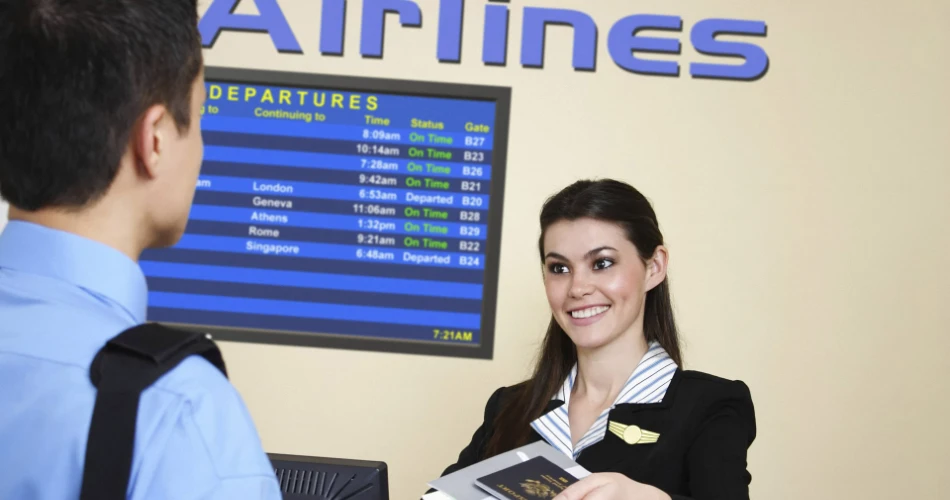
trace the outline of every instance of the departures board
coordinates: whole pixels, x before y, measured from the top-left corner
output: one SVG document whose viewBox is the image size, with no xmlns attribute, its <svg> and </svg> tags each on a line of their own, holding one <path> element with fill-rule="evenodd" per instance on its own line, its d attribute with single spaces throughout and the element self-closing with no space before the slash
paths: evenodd
<svg viewBox="0 0 950 500">
<path fill-rule="evenodd" d="M 149 285 L 149 320 L 211 333 L 216 339 L 481 358 L 492 356 L 510 98 L 509 88 L 218 68 L 208 67 L 205 74 L 207 95 L 202 118 L 204 157 L 186 232 L 173 248 L 147 250 L 140 261 Z"/>
</svg>

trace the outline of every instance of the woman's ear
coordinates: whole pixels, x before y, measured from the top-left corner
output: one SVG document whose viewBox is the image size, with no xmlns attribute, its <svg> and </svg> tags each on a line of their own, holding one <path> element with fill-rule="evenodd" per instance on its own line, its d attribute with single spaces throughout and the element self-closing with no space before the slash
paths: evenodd
<svg viewBox="0 0 950 500">
<path fill-rule="evenodd" d="M 664 246 L 660 245 L 655 250 L 653 256 L 646 262 L 645 285 L 645 290 L 649 291 L 664 281 L 667 275 L 668 257 L 668 251 Z"/>
</svg>

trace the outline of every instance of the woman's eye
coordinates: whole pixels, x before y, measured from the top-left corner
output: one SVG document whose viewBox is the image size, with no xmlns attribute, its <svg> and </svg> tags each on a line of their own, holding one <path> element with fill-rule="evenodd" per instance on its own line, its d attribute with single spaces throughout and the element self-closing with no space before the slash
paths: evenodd
<svg viewBox="0 0 950 500">
<path fill-rule="evenodd" d="M 594 264 L 594 268 L 597 269 L 605 269 L 613 265 L 613 261 L 609 259 L 598 259 Z"/>
<path fill-rule="evenodd" d="M 567 272 L 567 266 L 566 266 L 562 264 L 552 264 L 549 266 L 549 270 L 553 273 L 558 274 L 562 273 Z"/>
</svg>

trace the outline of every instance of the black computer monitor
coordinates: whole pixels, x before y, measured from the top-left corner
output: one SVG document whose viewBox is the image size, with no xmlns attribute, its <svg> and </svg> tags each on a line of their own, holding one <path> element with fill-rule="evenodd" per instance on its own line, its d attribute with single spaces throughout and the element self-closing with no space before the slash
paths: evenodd
<svg viewBox="0 0 950 500">
<path fill-rule="evenodd" d="M 386 462 L 304 456 L 268 453 L 275 471 L 284 500 L 390 500 L 388 482 L 388 471 Z"/>
</svg>

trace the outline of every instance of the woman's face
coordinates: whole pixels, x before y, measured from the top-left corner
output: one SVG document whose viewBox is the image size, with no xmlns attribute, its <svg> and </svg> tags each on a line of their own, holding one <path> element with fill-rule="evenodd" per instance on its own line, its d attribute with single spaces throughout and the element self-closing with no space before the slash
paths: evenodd
<svg viewBox="0 0 950 500">
<path fill-rule="evenodd" d="M 666 253 L 662 246 L 658 248 L 653 259 L 644 264 L 635 245 L 628 240 L 623 230 L 615 224 L 586 218 L 572 221 L 561 220 L 548 227 L 543 240 L 544 262 L 544 281 L 547 297 L 555 319 L 579 349 L 595 349 L 612 343 L 619 338 L 642 334 L 642 314 L 646 293 L 665 279 Z"/>
</svg>

